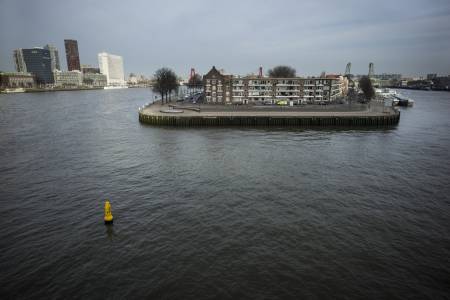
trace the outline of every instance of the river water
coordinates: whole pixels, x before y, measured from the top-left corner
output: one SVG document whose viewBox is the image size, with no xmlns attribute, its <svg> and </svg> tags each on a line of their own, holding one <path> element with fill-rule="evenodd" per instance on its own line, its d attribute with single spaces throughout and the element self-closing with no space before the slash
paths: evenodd
<svg viewBox="0 0 450 300">
<path fill-rule="evenodd" d="M 350 298 L 373 299 L 441 299 L 449 297 L 450 277 L 450 92 L 401 91 L 416 101 L 415 108 L 402 108 L 399 126 L 387 129 L 338 129 L 304 130 L 241 128 L 180 129 L 152 127 L 138 123 L 137 108 L 154 97 L 147 89 L 130 89 L 0 95 L 0 298 L 187 299 L 221 298 L 226 299 Z M 104 199 L 111 199 L 115 225 L 107 227 L 103 224 Z"/>
</svg>

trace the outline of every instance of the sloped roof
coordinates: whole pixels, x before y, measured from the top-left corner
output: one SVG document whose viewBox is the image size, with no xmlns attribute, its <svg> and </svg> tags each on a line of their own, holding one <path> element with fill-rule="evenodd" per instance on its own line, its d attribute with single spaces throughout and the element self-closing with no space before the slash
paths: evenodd
<svg viewBox="0 0 450 300">
<path fill-rule="evenodd" d="M 205 75 L 204 76 L 204 77 L 211 78 L 222 78 L 223 76 L 215 67 L 214 65 L 211 70 Z"/>
</svg>

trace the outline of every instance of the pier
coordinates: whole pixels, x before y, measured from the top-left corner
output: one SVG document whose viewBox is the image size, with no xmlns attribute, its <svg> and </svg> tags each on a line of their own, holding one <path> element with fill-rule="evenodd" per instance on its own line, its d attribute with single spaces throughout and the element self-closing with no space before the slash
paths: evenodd
<svg viewBox="0 0 450 300">
<path fill-rule="evenodd" d="M 381 104 L 368 105 L 353 105 L 350 110 L 348 105 L 335 105 L 327 107 L 312 106 L 298 107 L 281 107 L 271 106 L 267 107 L 249 106 L 231 106 L 202 104 L 197 106 L 189 105 L 162 105 L 157 102 L 139 109 L 139 122 L 147 124 L 157 126 L 192 127 L 236 126 L 245 127 L 261 126 L 289 127 L 382 127 L 393 126 L 399 123 L 400 112 L 394 108 L 381 106 Z"/>
</svg>

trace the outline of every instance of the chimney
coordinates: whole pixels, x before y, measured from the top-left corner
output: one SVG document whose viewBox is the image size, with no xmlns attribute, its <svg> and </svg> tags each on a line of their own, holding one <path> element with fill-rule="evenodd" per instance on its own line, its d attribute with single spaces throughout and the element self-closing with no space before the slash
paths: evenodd
<svg viewBox="0 0 450 300">
<path fill-rule="evenodd" d="M 263 77 L 263 70 L 261 65 L 259 68 L 259 77 Z"/>
</svg>

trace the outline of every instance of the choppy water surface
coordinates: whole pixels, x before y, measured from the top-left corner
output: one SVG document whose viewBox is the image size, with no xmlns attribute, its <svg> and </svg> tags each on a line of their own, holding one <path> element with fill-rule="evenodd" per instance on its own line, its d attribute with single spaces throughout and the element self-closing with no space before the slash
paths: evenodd
<svg viewBox="0 0 450 300">
<path fill-rule="evenodd" d="M 0 95 L 0 289 L 2 298 L 152 298 L 171 299 L 236 298 L 275 299 L 298 298 L 401 298 L 436 299 L 449 297 L 450 277 L 450 93 L 438 92 L 402 91 L 417 101 L 415 107 L 403 109 L 399 126 L 385 130 L 365 129 L 352 130 L 220 129 L 178 129 L 149 127 L 138 123 L 137 108 L 153 97 L 147 89 Z M 112 228 L 103 224 L 103 202 L 106 197 L 111 200 L 115 222 Z"/>
</svg>

